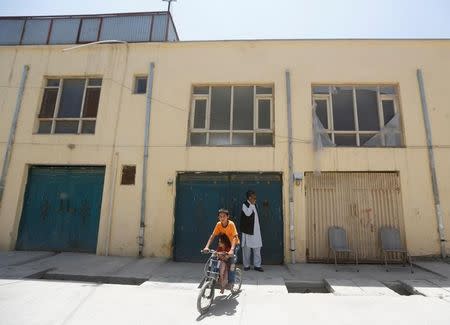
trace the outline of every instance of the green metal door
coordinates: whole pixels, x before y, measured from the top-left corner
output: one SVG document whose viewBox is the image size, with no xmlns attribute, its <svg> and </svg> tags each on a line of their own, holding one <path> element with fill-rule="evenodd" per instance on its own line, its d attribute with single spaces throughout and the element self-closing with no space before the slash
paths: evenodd
<svg viewBox="0 0 450 325">
<path fill-rule="evenodd" d="M 35 166 L 30 168 L 16 247 L 19 250 L 46 250 L 55 251 L 96 252 L 98 231 L 104 179 L 104 167 L 43 167 Z"/>
<path fill-rule="evenodd" d="M 175 217 L 174 246 L 174 257 L 175 261 L 194 262 L 202 262 L 206 258 L 200 254 L 200 250 L 204 247 L 217 221 L 217 212 L 219 208 L 226 208 L 230 210 L 231 218 L 236 224 L 239 232 L 240 211 L 248 188 L 256 191 L 258 199 L 258 209 L 263 241 L 262 255 L 264 264 L 283 264 L 283 219 L 282 208 L 281 175 L 270 173 L 259 174 L 229 173 L 205 173 L 201 174 L 180 174 L 177 180 L 177 191 Z"/>
</svg>

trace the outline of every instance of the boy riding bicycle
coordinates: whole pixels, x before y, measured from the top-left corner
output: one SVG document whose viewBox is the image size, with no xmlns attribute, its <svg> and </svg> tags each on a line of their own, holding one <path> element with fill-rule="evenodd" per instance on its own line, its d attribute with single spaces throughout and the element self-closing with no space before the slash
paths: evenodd
<svg viewBox="0 0 450 325">
<path fill-rule="evenodd" d="M 229 220 L 229 214 L 228 210 L 224 209 L 220 209 L 218 212 L 219 221 L 216 225 L 203 251 L 209 251 L 209 246 L 216 236 L 224 235 L 228 240 L 231 246 L 220 248 L 225 251 L 231 256 L 228 260 L 229 265 L 231 270 L 229 280 L 230 282 L 234 282 L 233 272 L 234 270 L 234 265 L 236 262 L 236 255 L 239 248 L 240 243 L 236 227 L 233 221 Z M 226 283 L 225 281 L 223 288 L 225 287 Z M 225 246 L 226 242 L 222 244 Z M 221 288 L 222 286 L 222 280 L 221 282 Z M 221 290 L 222 294 L 224 292 Z"/>
</svg>

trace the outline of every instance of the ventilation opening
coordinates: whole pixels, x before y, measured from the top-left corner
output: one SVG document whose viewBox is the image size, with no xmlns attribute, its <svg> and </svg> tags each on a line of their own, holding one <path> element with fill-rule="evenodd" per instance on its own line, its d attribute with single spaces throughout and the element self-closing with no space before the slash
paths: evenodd
<svg viewBox="0 0 450 325">
<path fill-rule="evenodd" d="M 299 282 L 285 281 L 285 284 L 288 291 L 288 293 L 298 293 L 302 294 L 315 293 L 330 293 L 330 291 L 326 287 L 324 282 Z"/>
<path fill-rule="evenodd" d="M 395 292 L 400 295 L 404 296 L 408 296 L 415 295 L 409 291 L 406 287 L 399 282 L 398 281 L 394 281 L 392 282 L 383 282 L 383 284 L 387 286 L 387 287 Z"/>
<path fill-rule="evenodd" d="M 44 271 L 25 277 L 31 279 L 55 280 L 62 281 L 83 282 L 87 282 L 101 284 L 112 284 L 131 285 L 135 285 L 137 286 L 148 280 L 147 278 L 120 277 L 110 276 L 99 276 L 77 275 L 60 274 L 52 273 L 46 273 L 49 271 Z"/>
<path fill-rule="evenodd" d="M 134 165 L 123 165 L 122 168 L 122 172 L 121 185 L 135 185 L 136 166 Z"/>
</svg>

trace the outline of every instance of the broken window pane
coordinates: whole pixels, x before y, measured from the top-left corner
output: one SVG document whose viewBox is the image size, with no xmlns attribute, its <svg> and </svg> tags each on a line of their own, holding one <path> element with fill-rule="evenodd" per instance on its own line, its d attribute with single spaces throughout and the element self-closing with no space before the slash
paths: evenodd
<svg viewBox="0 0 450 325">
<path fill-rule="evenodd" d="M 384 124 L 385 126 L 389 121 L 393 120 L 392 119 L 395 115 L 394 103 L 393 100 L 383 100 L 382 103 L 383 108 Z"/>
<path fill-rule="evenodd" d="M 254 120 L 253 115 L 253 108 L 254 104 L 253 97 L 253 87 L 234 87 L 233 102 L 233 129 L 238 130 L 253 130 L 254 126 L 253 125 Z"/>
<path fill-rule="evenodd" d="M 236 133 L 232 135 L 232 144 L 235 145 L 247 145 L 252 146 L 253 144 L 253 133 Z"/>
<path fill-rule="evenodd" d="M 356 135 L 352 134 L 351 135 L 343 134 L 335 134 L 335 144 L 338 146 L 356 146 L 357 144 L 356 139 Z"/>
<path fill-rule="evenodd" d="M 327 100 L 315 100 L 316 104 L 316 114 L 322 124 L 322 126 L 326 129 L 328 129 L 328 123 L 327 104 Z"/>
<path fill-rule="evenodd" d="M 56 103 L 58 91 L 58 88 L 54 88 L 52 89 L 45 89 L 41 107 L 41 110 L 39 116 L 41 118 L 51 118 L 53 117 Z"/>
<path fill-rule="evenodd" d="M 96 79 L 89 79 L 88 84 L 88 86 L 101 86 L 102 84 L 102 79 L 98 78 Z"/>
<path fill-rule="evenodd" d="M 206 133 L 192 133 L 190 137 L 190 141 L 191 145 L 206 145 Z"/>
<path fill-rule="evenodd" d="M 256 86 L 256 94 L 272 94 L 272 87 L 268 87 Z"/>
<path fill-rule="evenodd" d="M 258 128 L 261 129 L 270 129 L 270 123 L 271 125 L 270 116 L 270 100 L 266 99 L 260 99 L 262 100 L 258 100 Z"/>
<path fill-rule="evenodd" d="M 379 125 L 378 106 L 377 93 L 377 89 L 372 89 L 368 88 L 364 89 L 358 87 L 356 90 L 357 114 L 358 114 L 359 130 L 367 131 L 378 130 L 380 129 Z"/>
<path fill-rule="evenodd" d="M 393 94 L 397 93 L 395 91 L 395 87 L 393 86 L 382 86 L 384 87 L 380 87 L 380 94 Z"/>
<path fill-rule="evenodd" d="M 351 130 L 355 130 L 355 126 L 353 106 L 353 92 L 351 87 L 335 87 L 332 97 L 333 110 L 334 128 L 336 130 L 344 130 L 348 131 Z"/>
<path fill-rule="evenodd" d="M 48 79 L 47 82 L 47 86 L 52 87 L 58 87 L 59 85 L 60 80 L 58 79 Z"/>
<path fill-rule="evenodd" d="M 39 125 L 38 132 L 40 134 L 47 134 L 51 133 L 52 121 L 39 121 Z"/>
<path fill-rule="evenodd" d="M 196 100 L 195 102 L 195 106 L 194 115 L 195 113 L 194 120 L 194 128 L 198 128 L 202 129 L 206 127 L 205 125 L 206 121 L 206 112 L 207 100 L 205 99 L 203 100 Z"/>
<path fill-rule="evenodd" d="M 209 93 L 209 87 L 207 86 L 196 86 L 198 87 L 194 87 L 194 89 L 193 93 L 196 94 L 204 94 L 208 95 Z"/>
<path fill-rule="evenodd" d="M 80 117 L 81 106 L 82 102 L 85 83 L 86 79 L 65 79 L 63 83 L 63 87 L 58 114 L 58 117 Z"/>
<path fill-rule="evenodd" d="M 272 146 L 273 144 L 273 134 L 271 133 L 257 133 L 256 136 L 256 145 L 259 146 Z"/>
<path fill-rule="evenodd" d="M 138 94 L 144 94 L 146 93 L 147 83 L 147 77 L 137 77 L 135 81 L 135 93 Z"/>
<path fill-rule="evenodd" d="M 78 133 L 78 127 L 79 121 L 56 121 L 55 129 L 55 133 L 68 134 Z"/>
<path fill-rule="evenodd" d="M 231 100 L 231 87 L 212 87 L 211 97 L 210 120 L 210 130 L 230 130 L 230 122 Z"/>
<path fill-rule="evenodd" d="M 313 94 L 329 94 L 329 86 L 314 86 L 313 89 Z"/>
<path fill-rule="evenodd" d="M 385 135 L 385 140 L 386 146 L 391 147 L 398 147 L 402 145 L 402 138 L 400 133 L 398 132 L 392 132 Z"/>
<path fill-rule="evenodd" d="M 94 134 L 95 132 L 96 121 L 84 121 L 83 120 L 82 125 L 81 133 L 86 134 Z"/>
<path fill-rule="evenodd" d="M 100 94 L 100 88 L 87 88 L 86 90 L 85 105 L 84 103 L 83 117 L 93 117 L 93 118 L 97 117 L 97 113 L 98 109 Z"/>
<path fill-rule="evenodd" d="M 122 168 L 122 174 L 121 181 L 121 185 L 134 185 L 135 183 L 136 166 L 134 165 L 124 165 Z"/>
<path fill-rule="evenodd" d="M 218 145 L 216 146 L 224 145 L 228 145 L 230 144 L 230 140 L 229 133 L 211 133 L 209 136 L 209 144 L 212 145 Z"/>
<path fill-rule="evenodd" d="M 382 145 L 381 140 L 381 135 L 379 134 L 361 134 L 359 135 L 360 139 L 360 146 L 375 147 L 380 146 Z"/>
<path fill-rule="evenodd" d="M 320 136 L 320 138 L 322 142 L 322 147 L 330 147 L 334 146 L 334 145 L 331 139 L 331 134 L 329 133 L 321 133 Z"/>
</svg>

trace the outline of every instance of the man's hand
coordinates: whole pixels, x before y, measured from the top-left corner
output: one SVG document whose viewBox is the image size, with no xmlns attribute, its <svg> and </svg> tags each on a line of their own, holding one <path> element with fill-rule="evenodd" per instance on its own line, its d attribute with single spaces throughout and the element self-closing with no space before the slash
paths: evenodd
<svg viewBox="0 0 450 325">
<path fill-rule="evenodd" d="M 209 252 L 209 247 L 207 246 L 204 247 L 206 248 L 203 248 L 202 252 L 207 253 L 205 252 Z"/>
</svg>

